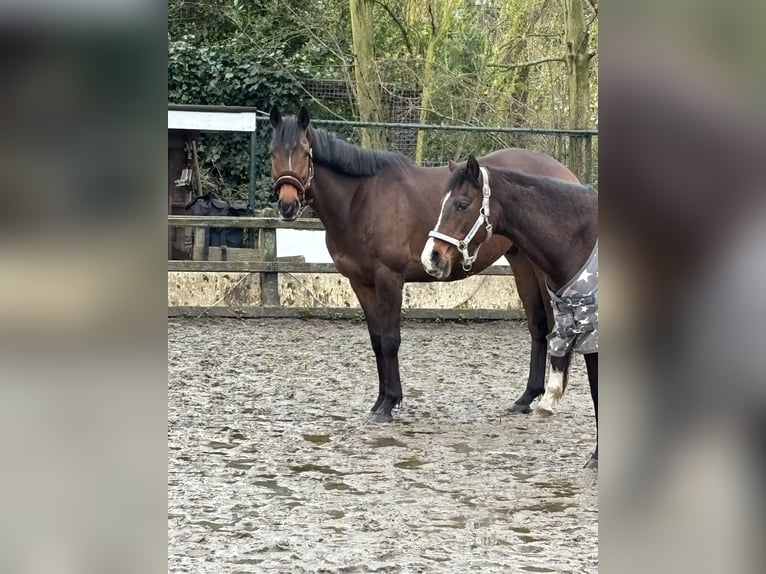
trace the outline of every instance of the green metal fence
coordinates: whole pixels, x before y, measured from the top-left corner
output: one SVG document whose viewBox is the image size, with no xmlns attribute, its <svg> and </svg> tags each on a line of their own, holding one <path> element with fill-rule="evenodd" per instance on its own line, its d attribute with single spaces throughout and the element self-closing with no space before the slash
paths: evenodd
<svg viewBox="0 0 766 574">
<path fill-rule="evenodd" d="M 372 129 L 382 131 L 389 149 L 399 151 L 414 160 L 418 132 L 425 132 L 425 145 L 420 163 L 424 165 L 444 165 L 450 160 L 464 159 L 471 153 L 480 155 L 506 147 L 518 147 L 530 149 L 550 155 L 574 171 L 582 182 L 597 187 L 598 131 L 588 129 L 548 129 L 523 127 L 394 123 L 379 123 L 312 118 L 312 123 L 334 132 L 347 141 L 357 144 L 361 141 L 361 129 Z M 271 180 L 268 144 L 271 129 L 267 113 L 250 107 L 185 105 L 170 104 L 168 110 L 231 112 L 255 112 L 259 121 L 256 131 L 248 137 L 238 134 L 214 135 L 200 134 L 204 146 L 204 137 L 219 137 L 240 138 L 242 150 L 249 148 L 249 188 L 248 199 L 251 206 L 260 207 L 259 198 L 269 197 L 271 189 Z"/>
</svg>

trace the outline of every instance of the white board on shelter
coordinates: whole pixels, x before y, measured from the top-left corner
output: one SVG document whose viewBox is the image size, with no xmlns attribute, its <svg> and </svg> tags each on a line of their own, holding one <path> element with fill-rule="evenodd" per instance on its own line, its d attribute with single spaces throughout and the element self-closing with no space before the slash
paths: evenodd
<svg viewBox="0 0 766 574">
<path fill-rule="evenodd" d="M 305 257 L 306 262 L 313 263 L 332 263 L 332 259 L 326 247 L 325 238 L 325 231 L 315 230 L 307 230 L 277 229 L 277 255 L 280 257 L 301 255 Z M 493 264 L 504 266 L 508 266 L 507 260 L 502 256 Z"/>
<path fill-rule="evenodd" d="M 254 132 L 256 127 L 256 112 L 207 112 L 168 110 L 168 129 L 196 131 L 235 132 Z"/>
</svg>

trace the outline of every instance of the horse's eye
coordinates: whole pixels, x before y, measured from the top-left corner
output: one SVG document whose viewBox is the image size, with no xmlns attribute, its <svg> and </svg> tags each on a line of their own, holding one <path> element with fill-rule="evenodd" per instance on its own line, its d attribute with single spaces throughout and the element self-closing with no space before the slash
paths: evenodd
<svg viewBox="0 0 766 574">
<path fill-rule="evenodd" d="M 455 206 L 456 211 L 464 211 L 466 210 L 468 205 L 465 201 L 459 201 L 454 204 Z"/>
</svg>

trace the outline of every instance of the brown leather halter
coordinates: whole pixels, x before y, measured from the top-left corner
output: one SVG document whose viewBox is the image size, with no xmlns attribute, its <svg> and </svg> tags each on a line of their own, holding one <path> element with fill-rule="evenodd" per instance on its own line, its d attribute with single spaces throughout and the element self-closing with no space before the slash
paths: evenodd
<svg viewBox="0 0 766 574">
<path fill-rule="evenodd" d="M 313 199 L 307 195 L 311 185 L 314 176 L 313 153 L 311 146 L 308 150 L 309 164 L 309 172 L 307 180 L 304 183 L 301 178 L 296 172 L 290 171 L 286 171 L 279 174 L 274 181 L 274 193 L 277 198 L 279 190 L 283 185 L 288 184 L 294 186 L 298 191 L 299 210 L 300 209 L 311 204 Z"/>
</svg>

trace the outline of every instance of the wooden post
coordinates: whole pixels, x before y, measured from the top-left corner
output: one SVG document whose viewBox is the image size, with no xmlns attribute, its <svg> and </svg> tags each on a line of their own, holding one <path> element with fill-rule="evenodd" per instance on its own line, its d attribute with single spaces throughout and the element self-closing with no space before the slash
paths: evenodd
<svg viewBox="0 0 766 574">
<path fill-rule="evenodd" d="M 582 183 L 586 183 L 586 179 L 583 143 L 583 139 L 580 135 L 570 134 L 568 137 L 569 146 L 568 144 L 567 165 L 569 168 L 577 177 Z"/>
<path fill-rule="evenodd" d="M 260 274 L 261 298 L 261 304 L 265 307 L 278 307 L 280 303 L 278 284 L 278 273 L 274 272 L 264 272 Z M 264 262 L 276 262 L 277 258 L 277 252 L 276 229 L 261 228 L 259 231 L 259 248 Z"/>
<path fill-rule="evenodd" d="M 257 147 L 257 134 L 255 130 L 251 133 L 250 142 L 250 161 L 249 170 L 248 193 L 248 206 L 251 210 L 255 210 L 256 192 L 256 169 Z M 255 246 L 255 232 L 252 228 L 246 231 L 247 235 L 245 244 L 247 247 L 254 248 Z"/>
<path fill-rule="evenodd" d="M 184 187 L 175 186 L 175 180 L 181 175 L 182 171 L 187 165 L 187 154 L 185 148 L 188 135 L 186 132 L 177 130 L 168 130 L 168 214 L 176 215 L 185 213 L 184 207 L 188 200 L 187 191 Z M 187 241 L 187 234 L 191 239 L 191 231 L 181 227 L 168 227 L 168 259 L 184 259 L 191 258 L 191 241 Z"/>
<path fill-rule="evenodd" d="M 584 174 L 586 179 L 583 180 L 583 183 L 593 186 L 594 184 L 593 161 L 592 140 L 592 135 L 585 135 L 585 170 Z"/>
<path fill-rule="evenodd" d="M 193 165 L 195 185 L 197 193 L 199 196 L 203 195 L 201 177 L 201 173 L 199 165 L 197 147 L 196 137 L 191 140 L 191 145 Z"/>
</svg>

